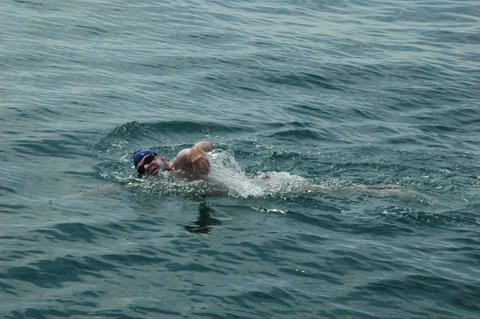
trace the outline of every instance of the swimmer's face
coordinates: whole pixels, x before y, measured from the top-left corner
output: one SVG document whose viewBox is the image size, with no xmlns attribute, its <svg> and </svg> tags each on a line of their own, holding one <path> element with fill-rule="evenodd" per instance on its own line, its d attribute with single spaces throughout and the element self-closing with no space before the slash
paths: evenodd
<svg viewBox="0 0 480 319">
<path fill-rule="evenodd" d="M 137 166 L 137 172 L 141 175 L 150 175 L 157 176 L 161 171 L 166 170 L 167 170 L 168 166 L 168 163 L 164 157 L 159 155 L 148 155 L 142 158 L 142 159 Z"/>
</svg>

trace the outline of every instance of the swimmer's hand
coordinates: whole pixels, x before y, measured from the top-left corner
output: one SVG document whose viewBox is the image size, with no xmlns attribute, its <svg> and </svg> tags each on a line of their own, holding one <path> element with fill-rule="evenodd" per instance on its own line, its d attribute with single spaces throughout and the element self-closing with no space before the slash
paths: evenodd
<svg viewBox="0 0 480 319">
<path fill-rule="evenodd" d="M 209 141 L 200 141 L 195 144 L 194 147 L 197 147 L 203 150 L 203 151 L 208 153 L 209 152 L 213 150 L 213 146 L 211 142 Z"/>
</svg>

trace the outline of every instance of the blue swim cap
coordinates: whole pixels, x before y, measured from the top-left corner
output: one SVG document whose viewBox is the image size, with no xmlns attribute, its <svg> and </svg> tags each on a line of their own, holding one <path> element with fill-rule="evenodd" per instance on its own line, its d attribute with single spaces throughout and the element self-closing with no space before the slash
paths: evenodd
<svg viewBox="0 0 480 319">
<path fill-rule="evenodd" d="M 134 163 L 135 168 L 136 168 L 138 164 L 142 159 L 144 156 L 151 155 L 159 155 L 153 151 L 149 149 L 138 149 L 134 154 L 132 158 Z"/>
</svg>

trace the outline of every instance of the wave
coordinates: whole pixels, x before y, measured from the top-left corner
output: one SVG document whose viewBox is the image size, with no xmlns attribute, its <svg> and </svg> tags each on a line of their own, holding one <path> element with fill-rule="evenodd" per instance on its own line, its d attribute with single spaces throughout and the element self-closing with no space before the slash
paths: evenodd
<svg viewBox="0 0 480 319">
<path fill-rule="evenodd" d="M 146 147 L 151 148 L 168 156 L 174 156 L 179 149 L 190 147 L 193 141 L 208 139 L 212 136 L 227 136 L 230 134 L 234 135 L 248 130 L 248 128 L 231 125 L 225 125 L 214 122 L 178 121 L 163 121 L 147 123 L 141 123 L 136 121 L 132 121 L 121 125 L 117 127 L 112 131 L 106 134 L 93 146 L 93 151 L 98 158 L 105 161 L 105 165 L 112 167 L 111 158 L 119 158 L 122 163 L 130 162 L 133 150 Z"/>
<path fill-rule="evenodd" d="M 266 76 L 261 79 L 268 82 L 276 84 L 280 84 L 305 88 L 318 88 L 332 90 L 337 90 L 342 91 L 343 89 L 339 86 L 333 83 L 334 80 L 324 77 L 320 75 L 306 72 L 299 72 L 286 75 L 280 74 L 274 74 Z"/>
<path fill-rule="evenodd" d="M 160 135 L 165 138 L 172 138 L 181 135 L 186 135 L 212 133 L 218 134 L 233 133 L 241 131 L 245 131 L 245 127 L 237 127 L 230 125 L 224 125 L 219 123 L 213 122 L 178 121 L 164 121 L 148 123 L 141 123 L 136 121 L 132 121 L 116 127 L 113 131 L 105 136 L 98 144 L 107 143 L 112 139 L 116 139 L 121 138 L 126 140 L 130 140 L 145 137 L 160 136 Z"/>
</svg>

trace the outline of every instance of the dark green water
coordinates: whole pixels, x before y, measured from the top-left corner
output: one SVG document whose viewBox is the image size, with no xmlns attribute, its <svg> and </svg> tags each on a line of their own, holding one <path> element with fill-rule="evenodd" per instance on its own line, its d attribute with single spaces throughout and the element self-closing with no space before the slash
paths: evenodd
<svg viewBox="0 0 480 319">
<path fill-rule="evenodd" d="M 0 9 L 0 317 L 9 318 L 479 318 L 480 291 L 480 5 L 475 1 L 150 1 L 3 1 Z M 147 146 L 171 158 L 180 150 L 201 139 L 210 139 L 216 148 L 211 157 L 213 172 L 209 181 L 187 182 L 169 179 L 137 180 L 131 162 L 132 151 Z"/>
</svg>

